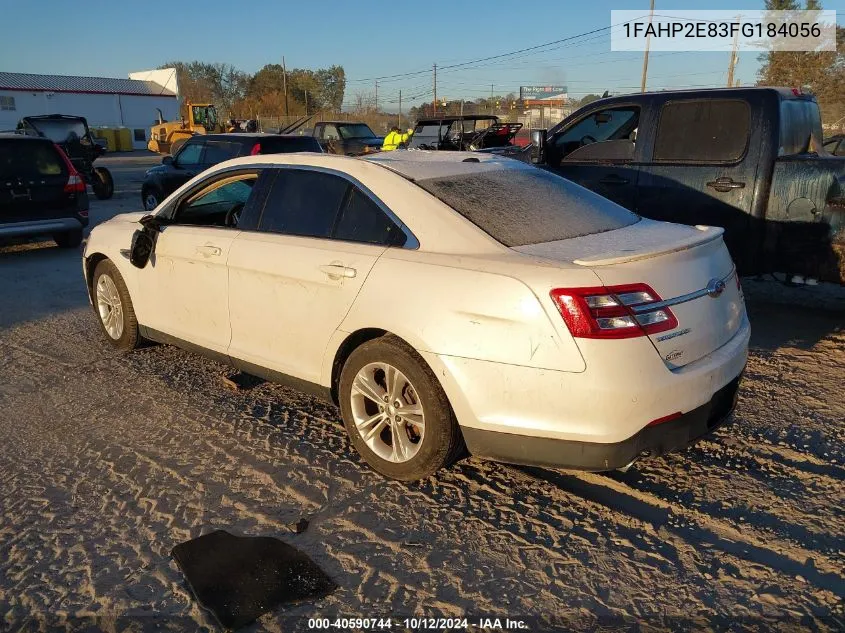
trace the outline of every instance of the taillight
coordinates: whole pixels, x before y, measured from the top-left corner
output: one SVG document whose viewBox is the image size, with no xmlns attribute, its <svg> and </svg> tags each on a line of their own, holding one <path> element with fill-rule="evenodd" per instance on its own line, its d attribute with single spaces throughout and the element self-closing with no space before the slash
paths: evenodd
<svg viewBox="0 0 845 633">
<path fill-rule="evenodd" d="M 87 218 L 89 217 L 89 212 L 86 208 L 86 210 L 82 210 L 78 211 L 78 214 L 80 217 Z"/>
<path fill-rule="evenodd" d="M 64 188 L 64 193 L 81 193 L 86 191 L 86 187 L 85 183 L 65 152 L 56 144 L 54 144 L 55 149 L 63 160 L 67 168 L 69 176 Z"/>
<path fill-rule="evenodd" d="M 630 284 L 617 286 L 578 288 L 561 288 L 552 290 L 550 296 L 560 312 L 573 337 L 588 338 L 632 338 L 670 330 L 678 327 L 678 320 L 669 308 L 659 306 L 663 299 L 647 284 Z"/>
<path fill-rule="evenodd" d="M 254 144 L 250 152 L 251 157 L 252 156 L 257 155 L 261 153 L 261 144 L 259 143 L 255 143 L 257 144 Z"/>
<path fill-rule="evenodd" d="M 78 193 L 86 191 L 86 186 L 83 180 L 78 173 L 70 174 L 68 181 L 64 187 L 64 193 Z"/>
</svg>

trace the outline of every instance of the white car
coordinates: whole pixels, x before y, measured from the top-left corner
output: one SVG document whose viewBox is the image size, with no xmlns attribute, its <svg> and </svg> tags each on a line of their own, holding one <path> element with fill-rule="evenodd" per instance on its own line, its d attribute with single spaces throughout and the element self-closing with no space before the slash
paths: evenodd
<svg viewBox="0 0 845 633">
<path fill-rule="evenodd" d="M 353 445 L 375 471 L 404 481 L 426 477 L 464 453 L 506 462 L 595 470 L 622 469 L 638 458 L 683 447 L 722 423 L 733 409 L 751 332 L 737 275 L 718 228 L 650 222 L 565 179 L 524 163 L 489 155 L 455 152 L 393 151 L 365 159 L 313 154 L 264 155 L 230 160 L 200 174 L 162 202 L 153 215 L 123 214 L 94 228 L 83 252 L 83 266 L 90 297 L 106 336 L 119 348 L 131 350 L 144 338 L 185 347 L 227 361 L 243 371 L 321 394 L 338 404 Z"/>
</svg>

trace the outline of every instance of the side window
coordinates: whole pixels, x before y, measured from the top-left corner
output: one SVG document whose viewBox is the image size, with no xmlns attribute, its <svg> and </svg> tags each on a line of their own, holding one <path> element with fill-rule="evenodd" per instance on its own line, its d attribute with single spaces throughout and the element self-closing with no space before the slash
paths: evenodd
<svg viewBox="0 0 845 633">
<path fill-rule="evenodd" d="M 334 233 L 334 238 L 341 240 L 385 245 L 402 246 L 408 238 L 395 223 L 364 193 L 356 187 L 352 186 Z"/>
<path fill-rule="evenodd" d="M 339 140 L 340 136 L 336 125 L 331 124 L 329 125 L 325 125 L 323 128 L 321 137 L 326 140 Z"/>
<path fill-rule="evenodd" d="M 345 198 L 349 185 L 347 181 L 337 176 L 317 171 L 294 169 L 279 169 L 266 201 L 259 225 L 259 230 L 300 236 L 326 238 L 331 236 L 337 214 Z"/>
<path fill-rule="evenodd" d="M 196 142 L 198 143 L 187 143 L 175 157 L 174 162 L 180 166 L 192 166 L 200 164 L 203 147 L 202 143 Z"/>
<path fill-rule="evenodd" d="M 207 141 L 205 144 L 205 153 L 202 159 L 204 164 L 209 165 L 213 165 L 235 157 L 238 155 L 241 146 L 235 143 L 220 141 Z"/>
<path fill-rule="evenodd" d="M 252 194 L 259 177 L 257 173 L 242 174 L 223 176 L 208 184 L 181 202 L 170 224 L 199 226 L 236 227 L 241 214 Z"/>
<path fill-rule="evenodd" d="M 640 118 L 640 108 L 636 106 L 622 106 L 593 112 L 556 136 L 551 140 L 552 150 L 550 154 L 561 160 L 632 160 L 636 139 L 636 134 Z"/>
<path fill-rule="evenodd" d="M 734 162 L 742 158 L 748 145 L 750 133 L 750 107 L 743 100 L 709 99 L 668 102 L 661 109 L 655 143 L 654 161 L 705 162 Z"/>
</svg>

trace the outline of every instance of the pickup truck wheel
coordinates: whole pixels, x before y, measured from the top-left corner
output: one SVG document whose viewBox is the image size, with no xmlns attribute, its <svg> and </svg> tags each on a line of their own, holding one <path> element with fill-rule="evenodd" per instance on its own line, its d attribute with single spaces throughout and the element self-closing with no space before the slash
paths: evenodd
<svg viewBox="0 0 845 633">
<path fill-rule="evenodd" d="M 139 333 L 137 320 L 129 293 L 124 281 L 118 270 L 110 260 L 106 259 L 96 265 L 93 277 L 92 290 L 94 308 L 103 331 L 111 344 L 121 350 L 128 351 L 136 348 L 141 340 Z"/>
<path fill-rule="evenodd" d="M 75 248 L 80 246 L 83 238 L 83 233 L 82 229 L 78 229 L 55 234 L 53 238 L 57 245 L 61 248 Z"/>
<path fill-rule="evenodd" d="M 343 421 L 354 447 L 374 470 L 387 477 L 405 481 L 421 480 L 455 461 L 465 448 L 461 433 L 445 393 L 431 370 L 413 349 L 395 337 L 387 336 L 366 343 L 352 352 L 342 369 L 338 392 Z"/>
</svg>

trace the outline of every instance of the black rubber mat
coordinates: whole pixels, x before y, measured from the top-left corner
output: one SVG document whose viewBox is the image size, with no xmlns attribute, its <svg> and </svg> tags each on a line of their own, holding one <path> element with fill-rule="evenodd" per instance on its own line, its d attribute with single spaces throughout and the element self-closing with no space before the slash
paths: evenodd
<svg viewBox="0 0 845 633">
<path fill-rule="evenodd" d="M 175 546 L 171 553 L 184 574 L 191 589 L 201 605 L 212 612 L 222 626 L 230 630 L 240 628 L 280 605 L 324 596 L 336 589 L 337 585 L 306 555 L 295 548 L 271 537 L 237 537 L 221 529 Z"/>
</svg>

